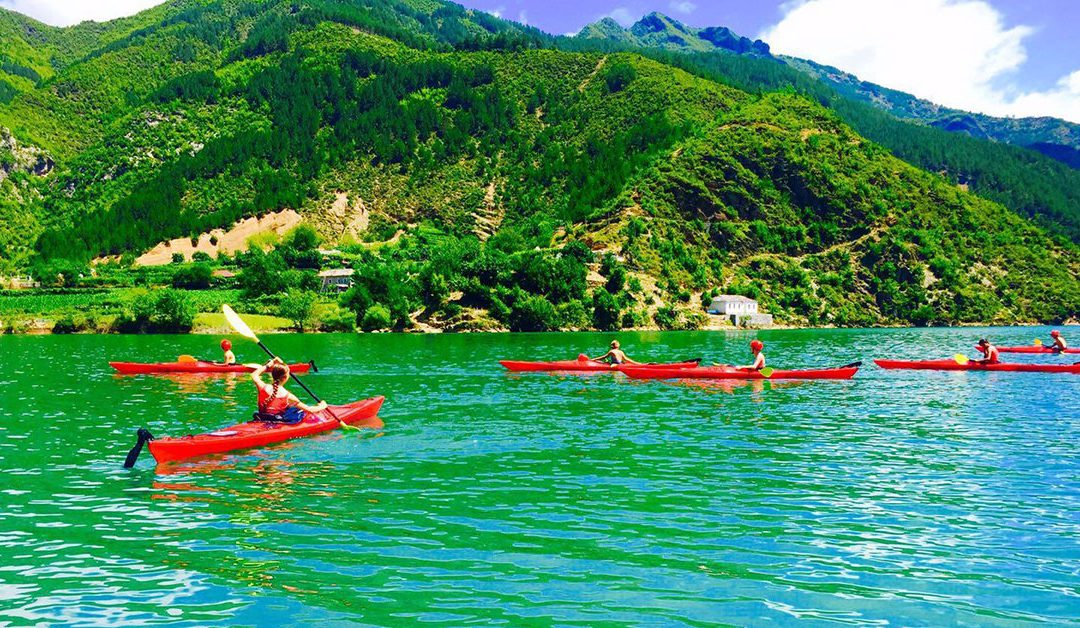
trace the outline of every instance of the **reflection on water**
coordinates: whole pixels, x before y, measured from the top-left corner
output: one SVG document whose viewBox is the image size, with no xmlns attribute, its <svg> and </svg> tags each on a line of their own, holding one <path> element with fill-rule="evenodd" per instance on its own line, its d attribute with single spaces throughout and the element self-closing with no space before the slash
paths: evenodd
<svg viewBox="0 0 1080 628">
<path fill-rule="evenodd" d="M 133 471 L 119 468 L 139 426 L 173 436 L 219 428 L 249 417 L 255 397 L 247 376 L 115 377 L 104 368 L 106 359 L 161 359 L 202 350 L 207 339 L 106 337 L 0 338 L 0 352 L 12 367 L 0 374 L 0 624 L 135 624 L 404 623 L 609 624 L 822 623 L 929 625 L 1075 622 L 1080 594 L 1080 491 L 1080 378 L 1069 375 L 881 371 L 868 364 L 852 382 L 744 381 L 632 381 L 619 374 L 506 375 L 496 364 L 497 358 L 562 358 L 606 346 L 608 335 L 274 337 L 274 347 L 283 354 L 315 358 L 324 370 L 306 381 L 335 403 L 384 393 L 384 430 L 361 436 L 336 432 L 257 450 L 155 467 L 147 455 Z M 902 358 L 948 356 L 986 334 L 1003 344 L 1025 344 L 1044 329 L 762 332 L 776 366 L 826 366 L 883 355 Z M 750 335 L 735 333 L 618 335 L 638 360 L 700 354 L 716 362 L 739 361 Z M 1019 361 L 1048 361 L 1047 356 L 1016 356 Z"/>
</svg>

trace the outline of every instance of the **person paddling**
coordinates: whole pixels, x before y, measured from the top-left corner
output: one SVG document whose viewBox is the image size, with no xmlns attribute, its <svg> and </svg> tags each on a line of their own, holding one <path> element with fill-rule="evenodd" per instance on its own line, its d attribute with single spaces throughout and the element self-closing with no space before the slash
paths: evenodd
<svg viewBox="0 0 1080 628">
<path fill-rule="evenodd" d="M 220 344 L 221 348 L 224 353 L 223 364 L 228 365 L 232 365 L 236 363 L 236 358 L 232 350 L 232 343 L 227 339 L 223 339 Z"/>
<path fill-rule="evenodd" d="M 1064 337 L 1056 329 L 1050 332 L 1053 342 L 1050 348 L 1057 353 L 1063 353 L 1069 348 Z"/>
<path fill-rule="evenodd" d="M 590 360 L 600 362 L 607 362 L 614 366 L 625 364 L 641 364 L 629 358 L 621 349 L 620 344 L 617 340 L 613 340 L 610 345 L 610 350 L 602 356 L 595 358 L 590 358 Z"/>
<path fill-rule="evenodd" d="M 326 409 L 328 403 L 321 401 L 315 406 L 308 406 L 284 388 L 284 384 L 290 379 L 289 367 L 277 357 L 264 364 L 259 367 L 250 375 L 258 390 L 258 411 L 253 415 L 256 420 L 294 424 L 303 421 L 305 413 L 316 413 Z M 269 370 L 272 382 L 267 384 L 261 376 Z"/>
<path fill-rule="evenodd" d="M 996 364 L 1000 362 L 999 357 L 999 350 L 986 339 L 984 338 L 979 340 L 977 347 L 979 351 L 984 355 L 983 359 L 976 361 L 981 364 Z"/>
<path fill-rule="evenodd" d="M 747 370 L 760 371 L 766 368 L 766 359 L 764 353 L 763 354 L 764 345 L 762 341 L 755 339 L 750 344 L 751 351 L 754 356 L 754 362 L 750 365 L 736 367 L 741 370 Z"/>
</svg>

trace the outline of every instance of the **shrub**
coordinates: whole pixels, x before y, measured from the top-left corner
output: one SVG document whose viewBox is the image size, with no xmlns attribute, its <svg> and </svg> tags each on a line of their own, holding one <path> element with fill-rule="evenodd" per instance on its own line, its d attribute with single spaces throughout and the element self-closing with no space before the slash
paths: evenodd
<svg viewBox="0 0 1080 628">
<path fill-rule="evenodd" d="M 200 263 L 213 263 L 213 258 L 209 254 L 203 251 L 197 251 L 193 253 L 191 258 L 193 262 Z"/>
<path fill-rule="evenodd" d="M 175 288 L 198 290 L 206 289 L 210 287 L 213 275 L 213 271 L 210 265 L 203 263 L 198 263 L 188 266 L 182 267 L 175 272 L 172 283 Z"/>
<path fill-rule="evenodd" d="M 390 310 L 381 304 L 376 304 L 371 306 L 364 312 L 360 325 L 363 331 L 367 332 L 388 329 L 392 326 L 393 322 L 391 316 Z"/>
<path fill-rule="evenodd" d="M 678 322 L 678 314 L 673 307 L 660 307 L 654 315 L 654 320 L 658 327 L 665 330 L 672 330 L 677 328 Z"/>
<path fill-rule="evenodd" d="M 630 64 L 621 61 L 610 66 L 606 73 L 605 78 L 606 84 L 609 92 L 614 93 L 621 91 L 633 81 L 637 76 L 636 71 Z"/>
<path fill-rule="evenodd" d="M 117 330 L 127 333 L 185 333 L 190 331 L 194 324 L 196 309 L 189 296 L 183 292 L 172 289 L 162 289 L 154 292 L 140 292 L 124 307 L 116 322 Z"/>
<path fill-rule="evenodd" d="M 517 299 L 510 309 L 509 322 L 511 331 L 548 331 L 557 328 L 558 316 L 552 303 L 542 296 L 534 295 L 526 295 Z"/>
<path fill-rule="evenodd" d="M 186 262 L 186 259 L 183 253 L 177 252 L 172 254 L 171 259 L 171 264 L 182 264 Z"/>
<path fill-rule="evenodd" d="M 329 304 L 319 313 L 317 323 L 319 330 L 326 332 L 341 332 L 350 333 L 356 331 L 356 315 L 349 310 L 342 308 L 336 304 Z"/>
<path fill-rule="evenodd" d="M 589 327 L 590 323 L 590 316 L 584 303 L 580 300 L 572 300 L 558 307 L 559 320 L 561 328 L 578 329 L 585 329 Z"/>
<path fill-rule="evenodd" d="M 575 240 L 566 244 L 561 250 L 561 254 L 574 258 L 584 264 L 595 262 L 595 255 L 591 249 L 581 241 Z"/>
<path fill-rule="evenodd" d="M 614 331 L 620 328 L 621 317 L 619 307 L 614 296 L 605 290 L 598 289 L 593 292 L 593 326 L 597 329 L 603 331 Z"/>
</svg>

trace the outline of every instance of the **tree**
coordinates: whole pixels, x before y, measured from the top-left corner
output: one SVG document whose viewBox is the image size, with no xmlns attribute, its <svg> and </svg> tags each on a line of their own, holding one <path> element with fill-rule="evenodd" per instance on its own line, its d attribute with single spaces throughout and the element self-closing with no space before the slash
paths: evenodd
<svg viewBox="0 0 1080 628">
<path fill-rule="evenodd" d="M 238 278 L 238 283 L 243 292 L 244 298 L 250 299 L 285 292 L 289 286 L 284 275 L 286 266 L 280 255 L 275 252 L 265 253 L 256 247 L 249 252 L 244 261 L 244 267 Z"/>
<path fill-rule="evenodd" d="M 279 306 L 279 314 L 290 321 L 296 330 L 303 333 L 309 328 L 314 319 L 315 308 L 318 301 L 318 296 L 316 292 L 291 288 Z"/>
<path fill-rule="evenodd" d="M 182 267 L 175 272 L 173 276 L 173 287 L 182 289 L 197 290 L 201 290 L 209 288 L 211 284 L 213 275 L 213 270 L 210 265 L 203 263 L 198 263 L 188 266 Z"/>
<path fill-rule="evenodd" d="M 117 330 L 129 333 L 187 333 L 192 329 L 197 312 L 195 305 L 186 293 L 172 289 L 162 289 L 153 292 L 145 291 L 137 294 L 124 308 L 116 322 Z"/>
<path fill-rule="evenodd" d="M 593 292 L 593 324 L 596 329 L 603 331 L 615 331 L 620 329 L 621 312 L 615 297 L 608 290 L 598 289 Z"/>
<path fill-rule="evenodd" d="M 542 296 L 534 295 L 524 295 L 516 300 L 512 306 L 509 316 L 510 331 L 529 332 L 548 331 L 558 328 L 558 316 L 552 303 Z"/>
<path fill-rule="evenodd" d="M 391 316 L 391 312 L 384 305 L 376 304 L 368 308 L 363 315 L 360 324 L 361 329 L 366 332 L 381 330 L 390 328 L 393 323 Z"/>
</svg>

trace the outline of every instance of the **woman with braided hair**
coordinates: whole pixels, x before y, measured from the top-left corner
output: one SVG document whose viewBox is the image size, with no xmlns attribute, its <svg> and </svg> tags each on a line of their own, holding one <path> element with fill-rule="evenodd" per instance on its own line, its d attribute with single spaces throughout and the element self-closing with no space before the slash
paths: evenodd
<svg viewBox="0 0 1080 628">
<path fill-rule="evenodd" d="M 298 423 L 303 420 L 305 413 L 315 413 L 327 408 L 326 402 L 321 402 L 315 406 L 308 406 L 284 388 L 284 384 L 288 381 L 290 374 L 288 366 L 278 358 L 274 358 L 254 371 L 251 375 L 258 391 L 258 410 L 255 414 L 255 419 L 273 422 Z M 266 383 L 261 376 L 269 370 L 272 382 Z"/>
</svg>

